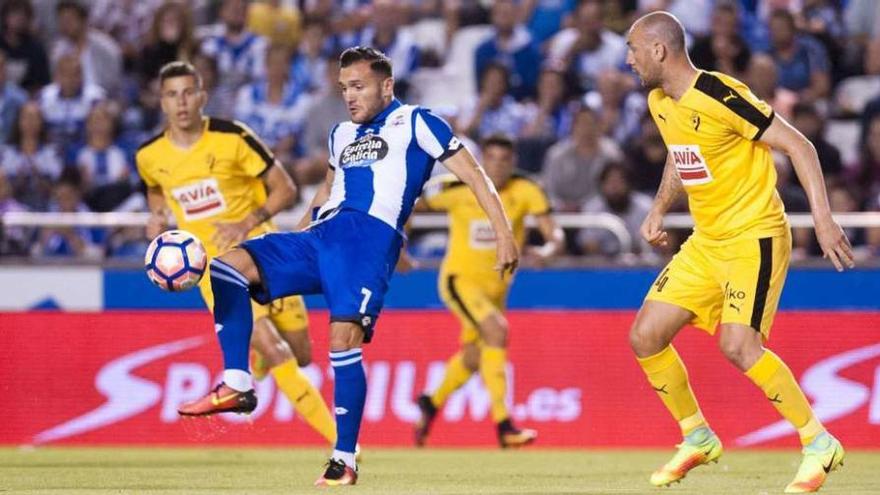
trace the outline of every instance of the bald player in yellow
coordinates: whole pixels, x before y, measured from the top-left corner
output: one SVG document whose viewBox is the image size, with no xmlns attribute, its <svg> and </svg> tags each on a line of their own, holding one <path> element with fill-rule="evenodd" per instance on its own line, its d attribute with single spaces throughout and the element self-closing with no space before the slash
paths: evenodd
<svg viewBox="0 0 880 495">
<path fill-rule="evenodd" d="M 151 214 L 146 233 L 151 238 L 166 229 L 169 210 L 173 214 L 179 227 L 196 235 L 204 244 L 211 259 L 244 240 L 275 230 L 270 218 L 292 203 L 297 192 L 292 180 L 265 145 L 246 127 L 236 122 L 206 117 L 201 114 L 206 100 L 199 75 L 191 64 L 183 62 L 172 62 L 163 67 L 159 75 L 161 105 L 167 121 L 167 129 L 141 145 L 136 156 L 138 170 L 147 187 L 147 197 Z M 262 306 L 253 303 L 254 329 L 251 345 L 282 391 L 300 415 L 332 445 L 336 439 L 335 423 L 321 395 L 299 368 L 312 362 L 307 317 L 302 297 L 296 296 L 273 301 L 270 305 Z M 204 276 L 200 283 L 200 291 L 209 309 L 214 308 L 209 276 Z"/>
<path fill-rule="evenodd" d="M 720 325 L 719 345 L 722 353 L 758 387 L 777 410 L 799 433 L 805 455 L 795 478 L 786 488 L 786 494 L 818 491 L 829 473 L 841 464 L 845 453 L 839 441 L 827 432 L 814 413 L 790 370 L 775 353 L 765 348 L 787 270 L 791 248 L 790 229 L 781 200 L 776 191 L 776 174 L 771 155 L 771 147 L 788 155 L 810 201 L 816 235 L 823 252 L 838 270 L 854 266 L 851 248 L 845 234 L 832 218 L 817 154 L 812 144 L 738 80 L 720 73 L 700 71 L 691 64 L 685 49 L 685 32 L 676 17 L 660 11 L 638 19 L 629 30 L 627 62 L 649 90 L 649 109 L 669 150 L 663 177 L 651 210 L 641 228 L 641 235 L 654 246 L 667 243 L 662 226 L 663 216 L 682 191 L 686 192 L 695 225 L 694 232 L 656 279 L 630 331 L 631 345 L 654 390 L 681 427 L 684 439 L 674 457 L 651 476 L 651 483 L 660 486 L 681 480 L 692 467 L 718 460 L 723 446 L 702 415 L 688 381 L 686 369 L 671 343 L 681 328 L 689 322 L 713 335 Z"/>
<path fill-rule="evenodd" d="M 438 191 L 427 187 L 422 204 L 431 210 L 448 212 L 449 220 L 449 244 L 439 277 L 439 289 L 442 300 L 461 322 L 461 350 L 449 359 L 442 382 L 431 395 L 421 395 L 417 401 L 422 414 L 415 430 L 415 441 L 418 446 L 424 445 L 434 419 L 450 395 L 468 381 L 478 370 L 490 396 L 491 414 L 501 447 L 517 447 L 531 443 L 538 435 L 534 430 L 516 428 L 507 409 L 507 360 L 508 324 L 503 314 L 513 276 L 501 277 L 495 269 L 497 262 L 495 237 L 488 218 L 472 192 L 459 181 L 441 183 Z M 526 250 L 526 255 L 542 263 L 553 257 L 564 244 L 563 233 L 553 219 L 547 197 L 538 184 L 514 173 L 516 152 L 514 142 L 500 134 L 484 139 L 482 146 L 482 160 L 486 173 L 497 190 L 518 245 L 523 246 L 525 239 L 525 218 L 533 216 L 546 244 Z"/>
</svg>

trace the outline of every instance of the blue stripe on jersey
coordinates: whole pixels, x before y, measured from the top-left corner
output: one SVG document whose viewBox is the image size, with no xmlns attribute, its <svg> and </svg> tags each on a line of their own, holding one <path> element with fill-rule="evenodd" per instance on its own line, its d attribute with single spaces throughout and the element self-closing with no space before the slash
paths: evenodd
<svg viewBox="0 0 880 495">
<path fill-rule="evenodd" d="M 331 160 L 335 159 L 335 148 L 334 150 L 335 142 L 335 132 L 339 127 L 341 123 L 337 123 L 330 131 L 329 140 L 329 152 Z M 330 162 L 329 166 L 331 170 L 335 170 L 335 166 Z"/>
<path fill-rule="evenodd" d="M 407 177 L 400 215 L 397 221 L 397 229 L 401 232 L 411 213 L 417 198 L 421 193 L 424 183 L 428 180 L 435 161 L 419 147 L 416 135 L 416 120 L 421 111 L 419 108 L 411 113 L 411 124 L 412 136 L 406 154 L 406 161 Z"/>
</svg>

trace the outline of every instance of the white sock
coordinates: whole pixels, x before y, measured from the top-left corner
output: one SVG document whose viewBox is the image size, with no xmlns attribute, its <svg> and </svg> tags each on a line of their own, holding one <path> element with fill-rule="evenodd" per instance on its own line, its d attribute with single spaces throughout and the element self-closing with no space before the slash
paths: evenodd
<svg viewBox="0 0 880 495">
<path fill-rule="evenodd" d="M 223 382 L 232 389 L 240 392 L 244 392 L 252 389 L 253 387 L 250 373 L 243 370 L 235 369 L 226 369 L 223 373 Z"/>
<path fill-rule="evenodd" d="M 346 464 L 349 467 L 356 470 L 355 453 L 344 452 L 339 450 L 334 450 L 331 457 L 335 459 L 340 460 Z"/>
</svg>

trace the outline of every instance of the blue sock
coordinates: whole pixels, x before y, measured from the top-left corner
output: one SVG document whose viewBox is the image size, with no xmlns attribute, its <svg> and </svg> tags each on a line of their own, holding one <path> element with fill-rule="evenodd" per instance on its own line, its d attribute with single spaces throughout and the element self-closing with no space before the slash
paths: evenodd
<svg viewBox="0 0 880 495">
<path fill-rule="evenodd" d="M 215 258 L 210 264 L 210 276 L 214 301 L 214 311 L 215 329 L 222 349 L 224 360 L 224 369 L 229 370 L 242 370 L 246 374 L 249 369 L 249 350 L 253 321 L 252 311 L 247 279 L 240 273 L 229 265 Z M 244 384 L 226 383 L 233 388 L 247 390 Z"/>
<path fill-rule="evenodd" d="M 362 352 L 360 348 L 329 353 L 331 363 L 335 376 L 334 399 L 335 405 L 337 432 L 337 438 L 336 451 L 354 454 L 356 446 L 366 397 L 367 386 L 365 373 L 362 362 Z"/>
</svg>

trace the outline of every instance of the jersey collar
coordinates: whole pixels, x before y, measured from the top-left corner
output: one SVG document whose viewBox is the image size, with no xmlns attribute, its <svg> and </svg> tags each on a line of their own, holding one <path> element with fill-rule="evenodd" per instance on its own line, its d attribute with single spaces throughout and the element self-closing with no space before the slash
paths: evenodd
<svg viewBox="0 0 880 495">
<path fill-rule="evenodd" d="M 384 121 L 389 114 L 401 106 L 402 106 L 401 102 L 397 98 L 393 98 L 390 104 L 383 110 L 368 122 L 367 125 L 372 124 L 378 123 Z"/>
</svg>

